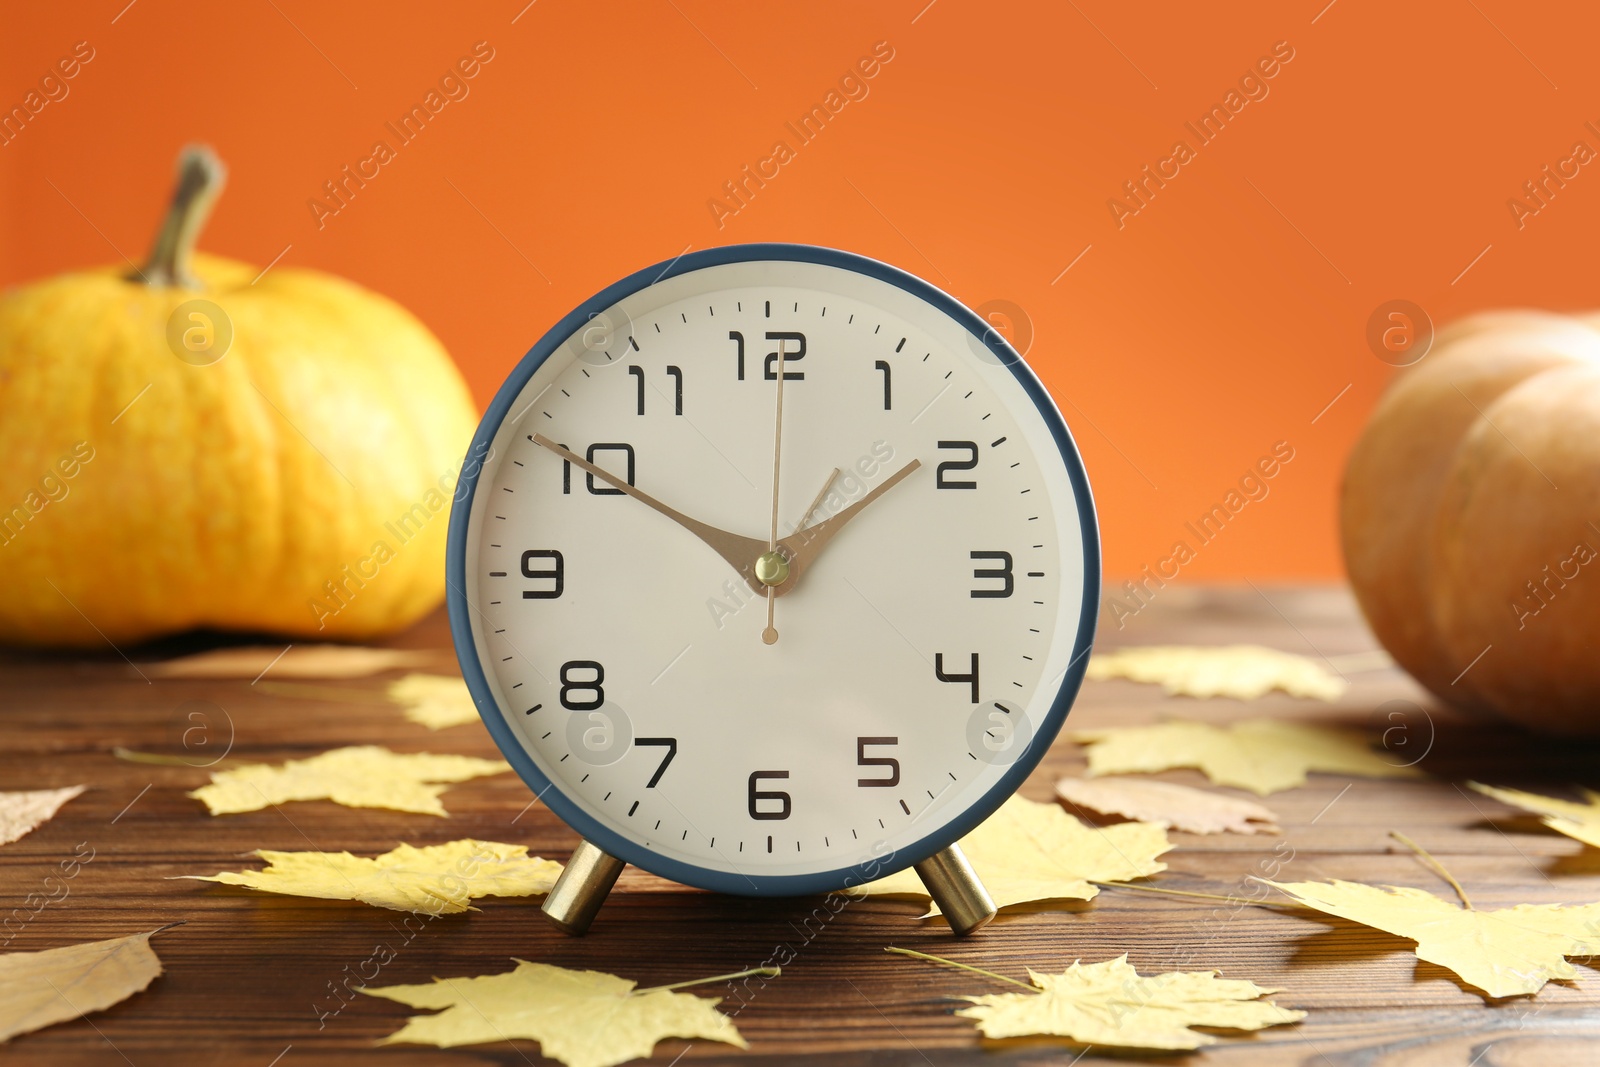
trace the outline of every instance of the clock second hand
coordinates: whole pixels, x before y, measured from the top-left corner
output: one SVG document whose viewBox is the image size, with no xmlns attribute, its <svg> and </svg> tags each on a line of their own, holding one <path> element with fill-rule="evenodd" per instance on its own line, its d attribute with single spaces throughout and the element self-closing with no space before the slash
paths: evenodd
<svg viewBox="0 0 1600 1067">
<path fill-rule="evenodd" d="M 776 643 L 779 635 L 774 625 L 776 587 L 788 577 L 787 561 L 777 553 L 782 430 L 786 348 L 784 338 L 779 337 L 777 353 L 773 475 L 770 532 L 768 550 L 757 563 L 757 576 L 767 587 L 767 613 L 766 626 L 761 635 L 763 642 L 769 645 Z"/>
</svg>

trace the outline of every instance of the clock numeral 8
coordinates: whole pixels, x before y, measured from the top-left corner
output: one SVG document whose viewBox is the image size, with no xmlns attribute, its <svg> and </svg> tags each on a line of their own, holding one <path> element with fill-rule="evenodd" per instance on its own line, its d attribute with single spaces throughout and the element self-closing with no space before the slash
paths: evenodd
<svg viewBox="0 0 1600 1067">
<path fill-rule="evenodd" d="M 596 661 L 579 660 L 565 662 L 561 667 L 559 699 L 562 706 L 568 710 L 587 711 L 600 708 L 606 701 L 603 685 L 605 674 L 603 665 Z M 592 699 L 574 699 L 572 693 L 587 692 L 593 693 Z M 592 678 L 574 679 L 571 674 L 578 671 L 592 673 Z"/>
<path fill-rule="evenodd" d="M 791 774 L 787 771 L 769 771 L 753 771 L 748 780 L 748 813 L 753 820 L 784 820 L 790 817 L 792 808 L 790 793 L 778 790 L 762 790 L 758 788 L 763 779 L 788 779 Z M 776 811 L 758 809 L 758 802 L 774 802 L 782 806 Z"/>
</svg>

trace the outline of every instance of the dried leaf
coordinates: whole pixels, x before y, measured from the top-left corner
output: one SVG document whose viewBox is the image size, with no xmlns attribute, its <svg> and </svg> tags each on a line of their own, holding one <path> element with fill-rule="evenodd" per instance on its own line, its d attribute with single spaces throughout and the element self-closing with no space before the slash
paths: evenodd
<svg viewBox="0 0 1600 1067">
<path fill-rule="evenodd" d="M 1056 791 L 1060 799 L 1100 812 L 1118 815 L 1171 829 L 1200 834 L 1231 832 L 1243 834 L 1281 833 L 1275 812 L 1258 803 L 1161 781 L 1126 778 L 1085 779 L 1068 777 L 1057 780 Z"/>
<path fill-rule="evenodd" d="M 959 842 L 962 849 L 999 908 L 1023 903 L 1068 899 L 1089 900 L 1100 891 L 1091 881 L 1126 881 L 1166 870 L 1166 866 L 1155 858 L 1172 848 L 1162 827 L 1136 822 L 1100 828 L 1088 827 L 1053 803 L 1039 803 L 1014 795 L 997 812 Z M 854 893 L 929 897 L 920 877 L 911 868 L 858 887 Z M 923 918 L 940 914 L 935 904 Z"/>
<path fill-rule="evenodd" d="M 1549 979 L 1570 980 L 1578 975 L 1565 957 L 1600 955 L 1600 902 L 1583 905 L 1522 905 L 1496 910 L 1468 910 L 1421 889 L 1371 885 L 1337 880 L 1330 882 L 1268 883 L 1309 907 L 1418 942 L 1416 957 L 1449 969 L 1467 983 L 1494 997 L 1537 993 Z"/>
<path fill-rule="evenodd" d="M 1600 848 L 1600 794 L 1588 789 L 1582 790 L 1587 802 L 1580 803 L 1512 789 L 1492 787 L 1473 782 L 1468 784 L 1471 788 L 1511 806 L 1544 815 L 1544 825 L 1592 846 Z"/>
<path fill-rule="evenodd" d="M 749 1048 L 731 1020 L 714 1009 L 718 1001 L 661 989 L 634 991 L 634 982 L 601 972 L 572 970 L 518 959 L 514 970 L 494 975 L 436 980 L 423 984 L 359 988 L 359 992 L 396 1001 L 415 1008 L 442 1009 L 439 1015 L 415 1016 L 382 1043 L 408 1042 L 445 1048 L 521 1038 L 539 1041 L 541 1054 L 574 1067 L 606 1067 L 651 1055 L 658 1040 L 671 1037 L 720 1041 L 741 1048 Z"/>
<path fill-rule="evenodd" d="M 1029 970 L 1029 976 L 1038 991 L 966 997 L 974 1006 L 955 1013 L 974 1020 L 985 1037 L 998 1039 L 1042 1035 L 1062 1036 L 1085 1045 L 1174 1050 L 1191 1049 L 1216 1043 L 1218 1038 L 1190 1027 L 1254 1030 L 1296 1022 L 1307 1014 L 1255 999 L 1274 992 L 1248 981 L 1219 979 L 1216 971 L 1174 972 L 1140 977 L 1125 955 L 1098 963 L 1076 963 L 1058 975 Z"/>
<path fill-rule="evenodd" d="M 1199 722 L 1173 721 L 1153 726 L 1077 731 L 1072 738 L 1088 744 L 1089 775 L 1154 772 L 1183 767 L 1199 768 L 1216 784 L 1243 788 L 1262 795 L 1304 785 L 1308 770 L 1380 778 L 1421 778 L 1421 772 L 1412 767 L 1392 764 L 1369 748 L 1363 735 L 1259 718 L 1240 722 L 1224 729 Z"/>
<path fill-rule="evenodd" d="M 269 863 L 263 871 L 225 872 L 212 876 L 182 876 L 276 893 L 326 899 L 355 900 L 387 909 L 436 915 L 467 911 L 470 900 L 485 896 L 528 896 L 548 893 L 563 870 L 561 863 L 527 855 L 526 846 L 467 839 L 419 848 L 405 844 L 373 859 L 358 857 L 350 853 L 259 851 L 252 853 Z"/>
<path fill-rule="evenodd" d="M 387 692 L 390 700 L 404 705 L 405 718 L 434 730 L 480 721 L 480 716 L 464 681 L 460 677 L 414 673 L 390 683 Z"/>
<path fill-rule="evenodd" d="M 62 806 L 82 793 L 88 787 L 80 785 L 65 788 L 14 792 L 0 792 L 0 845 L 14 842 L 52 818 Z"/>
<path fill-rule="evenodd" d="M 258 679 L 269 672 L 275 678 L 347 679 L 366 677 L 389 670 L 430 664 L 438 658 L 432 653 L 415 651 L 328 644 L 318 645 L 263 646 L 227 647 L 142 665 L 141 670 L 150 677 L 185 679 Z"/>
<path fill-rule="evenodd" d="M 0 1044 L 15 1036 L 108 1008 L 146 988 L 163 971 L 159 960 L 148 943 L 155 930 L 141 934 L 41 951 L 0 954 Z"/>
<path fill-rule="evenodd" d="M 1086 677 L 1096 680 L 1124 678 L 1138 682 L 1162 685 L 1168 694 L 1204 698 L 1229 697 L 1240 700 L 1257 699 L 1275 688 L 1294 696 L 1336 702 L 1348 686 L 1343 679 L 1313 659 L 1252 644 L 1221 647 L 1147 646 L 1121 649 L 1091 657 Z"/>
<path fill-rule="evenodd" d="M 254 764 L 213 772 L 211 783 L 187 794 L 204 802 L 213 815 L 248 812 L 289 801 L 327 799 L 347 807 L 380 808 L 441 816 L 448 815 L 438 797 L 453 783 L 510 770 L 508 763 L 458 755 L 398 754 L 378 746 L 356 746 L 333 750 L 308 759 L 288 761 L 280 766 Z"/>
</svg>

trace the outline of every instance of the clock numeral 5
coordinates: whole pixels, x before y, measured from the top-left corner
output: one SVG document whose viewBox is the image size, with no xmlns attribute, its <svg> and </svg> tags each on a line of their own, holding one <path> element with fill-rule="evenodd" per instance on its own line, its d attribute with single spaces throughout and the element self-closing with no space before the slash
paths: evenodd
<svg viewBox="0 0 1600 1067">
<path fill-rule="evenodd" d="M 789 779 L 790 771 L 753 771 L 748 778 L 748 813 L 753 820 L 784 820 L 790 817 L 792 808 L 790 793 L 778 790 L 763 790 L 758 788 L 764 779 Z M 758 802 L 776 802 L 781 805 L 777 811 L 758 809 Z"/>
<path fill-rule="evenodd" d="M 966 683 L 970 685 L 971 703 L 975 704 L 979 703 L 979 654 L 975 652 L 970 654 L 970 673 L 962 674 L 946 673 L 944 669 L 944 659 L 942 653 L 936 653 L 935 662 L 935 671 L 936 677 L 940 682 L 955 683 Z"/>
<path fill-rule="evenodd" d="M 644 368 L 638 365 L 631 365 L 627 368 L 629 375 L 636 377 L 637 407 L 637 415 L 641 416 L 645 415 L 645 394 L 646 384 Z M 664 371 L 674 379 L 675 388 L 674 415 L 683 416 L 683 372 L 678 366 L 667 366 Z"/>
<path fill-rule="evenodd" d="M 898 737 L 857 737 L 858 767 L 888 767 L 888 777 L 858 779 L 858 787 L 890 787 L 900 784 L 900 764 L 896 758 L 884 756 L 868 756 L 865 751 L 869 747 L 898 745 Z"/>
<path fill-rule="evenodd" d="M 636 463 L 636 455 L 632 444 L 620 443 L 596 443 L 587 447 L 584 458 L 598 466 L 604 466 L 596 461 L 596 456 L 601 450 L 625 453 L 626 458 L 626 474 L 624 479 L 630 486 L 635 485 Z M 622 490 L 597 482 L 593 474 L 585 472 L 586 486 L 590 495 L 625 495 Z M 565 496 L 571 493 L 572 466 L 570 461 L 563 459 L 562 492 Z M 561 444 L 561 448 L 568 448 L 566 444 Z"/>
<path fill-rule="evenodd" d="M 1008 598 L 1013 595 L 1015 587 L 1013 567 L 1013 558 L 1010 553 L 1003 551 L 971 551 L 970 558 L 974 561 L 997 561 L 1001 566 L 994 568 L 975 568 L 973 574 L 975 580 L 992 579 L 1001 579 L 1002 585 L 1001 589 L 973 589 L 969 595 L 973 598 Z"/>
<path fill-rule="evenodd" d="M 677 739 L 668 737 L 639 737 L 634 739 L 635 747 L 656 746 L 665 747 L 667 751 L 661 762 L 646 784 L 645 788 L 655 788 L 677 753 Z"/>
<path fill-rule="evenodd" d="M 942 450 L 960 450 L 968 453 L 968 458 L 964 460 L 951 460 L 938 464 L 936 471 L 936 489 L 977 489 L 977 482 L 970 480 L 946 480 L 947 472 L 972 470 L 978 465 L 979 451 L 977 443 L 969 441 L 939 441 L 938 448 Z"/>
<path fill-rule="evenodd" d="M 533 580 L 549 580 L 552 584 L 550 589 L 531 589 L 522 591 L 522 597 L 526 599 L 553 599 L 561 597 L 564 590 L 564 556 L 559 550 L 524 550 L 521 559 L 521 572 L 524 577 Z M 549 568 L 534 569 L 533 562 L 538 559 L 547 559 L 552 562 Z"/>
<path fill-rule="evenodd" d="M 560 681 L 559 700 L 564 709 L 578 711 L 587 711 L 600 708 L 606 701 L 603 685 L 605 674 L 604 666 L 596 661 L 578 660 L 565 662 L 560 669 Z M 581 692 L 594 694 L 590 697 L 579 699 L 573 695 Z M 581 678 L 572 677 L 579 671 L 593 677 Z"/>
</svg>

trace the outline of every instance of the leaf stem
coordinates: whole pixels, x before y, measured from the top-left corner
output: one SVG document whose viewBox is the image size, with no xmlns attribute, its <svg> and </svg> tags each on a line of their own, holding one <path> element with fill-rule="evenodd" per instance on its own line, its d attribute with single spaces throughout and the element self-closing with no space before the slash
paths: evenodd
<svg viewBox="0 0 1600 1067">
<path fill-rule="evenodd" d="M 1230 903 L 1270 907 L 1301 907 L 1302 905 L 1290 905 L 1261 900 L 1215 894 L 1117 882 L 1101 882 L 1090 879 L 1090 883 L 1106 888 L 1117 888 L 1213 900 Z"/>
<path fill-rule="evenodd" d="M 636 989 L 631 992 L 630 996 L 641 996 L 647 994 L 725 981 L 731 981 L 746 977 L 755 976 L 774 978 L 781 976 L 781 968 L 776 966 L 763 966 L 732 973 L 642 989 Z"/>
<path fill-rule="evenodd" d="M 1450 885 L 1459 897 L 1465 910 L 1474 910 L 1474 906 L 1462 886 L 1443 864 L 1408 836 L 1397 830 L 1390 830 L 1389 835 L 1415 852 L 1424 863 Z"/>
<path fill-rule="evenodd" d="M 1018 986 L 1032 993 L 1039 993 L 1038 989 L 1030 985 L 997 973 L 922 952 L 888 945 L 884 951 L 921 959 L 978 974 L 1000 982 Z"/>
</svg>

